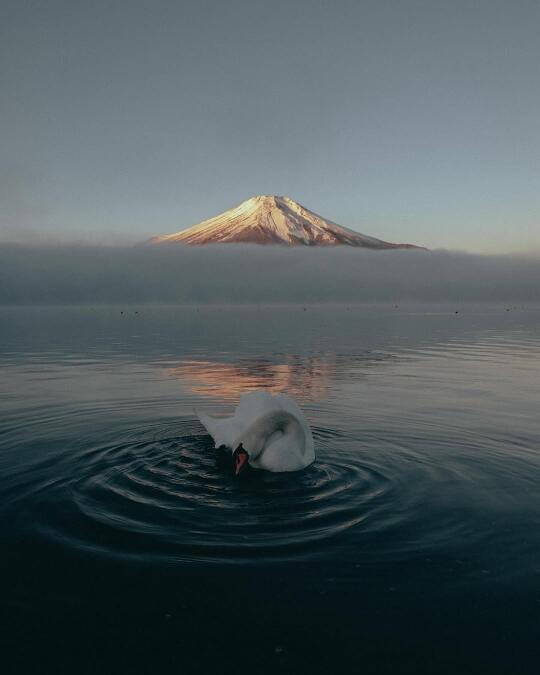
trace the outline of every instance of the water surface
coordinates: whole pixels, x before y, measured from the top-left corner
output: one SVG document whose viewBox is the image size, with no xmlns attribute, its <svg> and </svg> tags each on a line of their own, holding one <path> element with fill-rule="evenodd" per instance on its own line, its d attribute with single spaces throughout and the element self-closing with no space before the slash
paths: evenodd
<svg viewBox="0 0 540 675">
<path fill-rule="evenodd" d="M 83 308 L 7 308 L 0 310 L 0 533 L 3 555 L 2 616 L 10 668 L 15 672 L 54 672 L 64 667 L 73 672 L 195 672 L 536 673 L 540 596 L 540 312 L 534 307 L 467 306 L 217 307 L 131 307 Z M 218 414 L 230 414 L 242 392 L 260 388 L 295 395 L 313 428 L 318 461 L 302 473 L 281 475 L 252 471 L 235 479 L 226 454 L 216 450 L 193 412 L 197 407 Z"/>
</svg>

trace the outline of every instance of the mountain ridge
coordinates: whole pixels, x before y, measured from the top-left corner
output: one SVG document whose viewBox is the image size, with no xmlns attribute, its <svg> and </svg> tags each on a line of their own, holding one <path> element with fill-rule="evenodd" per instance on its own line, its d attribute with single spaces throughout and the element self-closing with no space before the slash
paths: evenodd
<svg viewBox="0 0 540 675">
<path fill-rule="evenodd" d="M 185 230 L 166 235 L 151 237 L 150 243 L 155 244 L 178 243 L 189 245 L 206 245 L 214 243 L 252 243 L 266 245 L 272 244 L 291 246 L 330 246 L 345 245 L 375 249 L 416 249 L 423 248 L 410 244 L 395 244 L 362 234 L 322 217 L 286 196 L 270 195 L 257 195 L 214 217 L 203 221 Z"/>
</svg>

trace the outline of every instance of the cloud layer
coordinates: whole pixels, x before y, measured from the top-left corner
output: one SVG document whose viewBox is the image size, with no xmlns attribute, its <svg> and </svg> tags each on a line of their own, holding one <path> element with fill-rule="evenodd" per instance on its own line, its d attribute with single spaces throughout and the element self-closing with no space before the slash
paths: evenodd
<svg viewBox="0 0 540 675">
<path fill-rule="evenodd" d="M 400 301 L 413 300 L 438 301 L 520 301 L 535 302 L 540 300 L 540 262 L 539 258 L 510 256 L 485 256 L 446 252 L 402 251 L 377 252 L 346 248 L 324 249 L 290 249 L 275 247 L 237 246 L 187 247 L 150 247 L 33 246 L 6 244 L 0 246 L 0 304 L 133 303 L 159 302 L 168 303 L 222 303 Z"/>
</svg>

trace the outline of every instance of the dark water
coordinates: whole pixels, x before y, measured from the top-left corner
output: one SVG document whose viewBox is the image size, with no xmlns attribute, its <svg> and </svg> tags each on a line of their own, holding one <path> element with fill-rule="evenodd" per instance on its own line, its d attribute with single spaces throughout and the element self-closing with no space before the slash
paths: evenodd
<svg viewBox="0 0 540 675">
<path fill-rule="evenodd" d="M 538 673 L 540 626 L 540 311 L 534 308 L 478 307 L 105 308 L 0 309 L 0 535 L 2 558 L 1 672 L 356 673 Z M 241 392 L 260 388 L 291 393 L 304 409 L 314 433 L 318 461 L 303 472 L 284 476 L 252 471 L 234 479 L 225 456 L 215 450 L 193 412 L 196 407 L 223 414 L 232 410 Z"/>
</svg>

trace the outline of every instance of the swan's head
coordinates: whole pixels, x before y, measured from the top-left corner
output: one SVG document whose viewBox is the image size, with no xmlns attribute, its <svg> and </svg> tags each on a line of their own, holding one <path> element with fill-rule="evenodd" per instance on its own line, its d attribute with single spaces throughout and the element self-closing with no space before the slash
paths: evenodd
<svg viewBox="0 0 540 675">
<path fill-rule="evenodd" d="M 236 476 L 238 475 L 247 468 L 248 464 L 249 456 L 247 452 L 243 446 L 241 442 L 233 453 L 233 468 Z"/>
</svg>

